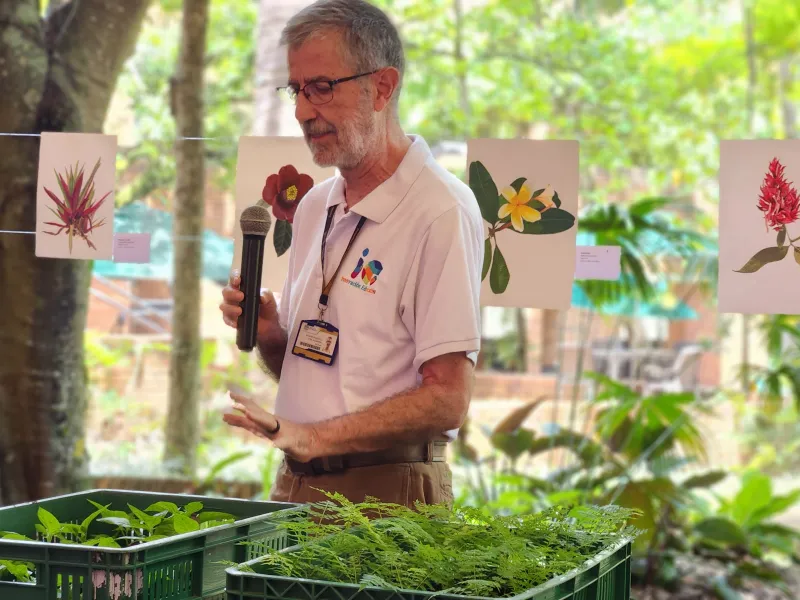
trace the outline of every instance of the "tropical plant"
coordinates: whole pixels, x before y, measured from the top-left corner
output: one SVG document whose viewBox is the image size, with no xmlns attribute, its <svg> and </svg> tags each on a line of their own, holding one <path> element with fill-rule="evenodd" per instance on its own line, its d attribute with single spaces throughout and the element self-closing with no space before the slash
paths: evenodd
<svg viewBox="0 0 800 600">
<path fill-rule="evenodd" d="M 56 236 L 65 231 L 68 239 L 69 252 L 72 253 L 74 237 L 79 237 L 85 241 L 89 247 L 97 250 L 90 238 L 92 232 L 104 224 L 105 219 L 96 219 L 96 213 L 113 190 L 106 192 L 101 198 L 95 198 L 96 192 L 94 178 L 102 160 L 99 157 L 88 179 L 84 183 L 84 166 L 78 161 L 74 167 L 70 165 L 66 171 L 66 177 L 60 173 L 55 172 L 56 181 L 61 195 L 61 199 L 47 187 L 43 188 L 45 192 L 55 204 L 56 208 L 46 206 L 57 218 L 58 222 L 44 221 L 44 225 L 55 227 L 55 231 L 44 231 L 49 235 Z"/>
<path fill-rule="evenodd" d="M 556 191 L 550 186 L 534 190 L 525 177 L 520 177 L 499 191 L 497 186 L 487 168 L 479 161 L 472 161 L 469 166 L 469 184 L 478 202 L 482 216 L 488 227 L 482 273 L 482 281 L 489 275 L 491 291 L 496 294 L 504 293 L 510 281 L 511 275 L 504 257 L 497 243 L 497 233 L 510 228 L 517 233 L 537 235 L 557 234 L 568 230 L 575 225 L 575 216 L 561 208 L 561 201 Z"/>
<path fill-rule="evenodd" d="M 739 491 L 731 498 L 719 498 L 717 507 L 708 508 L 706 504 L 698 503 L 699 516 L 693 524 L 693 538 L 695 550 L 700 554 L 722 559 L 734 566 L 730 576 L 734 582 L 743 577 L 755 577 L 778 582 L 782 577 L 774 564 L 767 560 L 770 554 L 777 554 L 800 564 L 800 531 L 773 521 L 773 519 L 800 502 L 800 488 L 780 496 L 775 494 L 769 476 L 757 471 L 749 471 L 742 476 Z"/>
</svg>

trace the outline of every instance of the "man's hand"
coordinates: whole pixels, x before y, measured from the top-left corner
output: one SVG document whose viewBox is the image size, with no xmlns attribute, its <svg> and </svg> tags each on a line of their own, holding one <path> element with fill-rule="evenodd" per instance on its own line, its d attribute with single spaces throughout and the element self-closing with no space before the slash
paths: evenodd
<svg viewBox="0 0 800 600">
<path fill-rule="evenodd" d="M 285 420 L 278 421 L 276 417 L 259 406 L 251 397 L 235 392 L 229 392 L 234 402 L 233 411 L 226 411 L 222 418 L 228 424 L 242 428 L 262 438 L 272 441 L 276 448 L 280 449 L 292 458 L 301 462 L 306 462 L 324 455 L 320 450 L 315 431 L 313 426 L 300 424 Z"/>
<path fill-rule="evenodd" d="M 283 333 L 279 323 L 277 304 L 271 290 L 261 293 L 257 326 L 257 337 L 264 343 L 269 343 L 273 340 L 279 340 Z M 244 299 L 244 294 L 240 289 L 241 280 L 238 271 L 233 271 L 228 284 L 222 291 L 223 301 L 220 305 L 224 322 L 236 330 L 238 319 L 242 312 L 240 304 Z"/>
<path fill-rule="evenodd" d="M 277 306 L 274 296 L 271 291 L 266 291 L 261 294 L 257 324 L 257 342 L 259 351 L 268 371 L 272 373 L 276 379 L 280 378 L 283 361 L 287 345 L 287 336 L 280 324 Z M 224 322 L 236 330 L 238 319 L 242 312 L 240 304 L 244 298 L 244 293 L 239 289 L 241 281 L 238 271 L 233 271 L 228 284 L 222 291 L 223 302 L 220 306 Z"/>
</svg>

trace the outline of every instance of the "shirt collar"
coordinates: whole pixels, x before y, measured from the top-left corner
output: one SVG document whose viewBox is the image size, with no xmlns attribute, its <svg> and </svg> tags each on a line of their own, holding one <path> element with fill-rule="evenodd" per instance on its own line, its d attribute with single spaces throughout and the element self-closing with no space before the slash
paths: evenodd
<svg viewBox="0 0 800 600">
<path fill-rule="evenodd" d="M 428 159 L 432 156 L 429 148 L 423 137 L 416 135 L 408 135 L 412 142 L 399 166 L 392 175 L 352 207 L 351 212 L 367 218 L 378 223 L 384 222 L 404 198 L 418 177 Z M 326 205 L 328 208 L 345 202 L 344 192 L 345 188 L 344 178 L 338 173 L 328 196 Z"/>
</svg>

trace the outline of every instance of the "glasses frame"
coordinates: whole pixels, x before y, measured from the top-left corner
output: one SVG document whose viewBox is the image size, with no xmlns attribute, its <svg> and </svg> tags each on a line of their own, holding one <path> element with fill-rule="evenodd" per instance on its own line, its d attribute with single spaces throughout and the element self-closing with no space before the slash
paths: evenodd
<svg viewBox="0 0 800 600">
<path fill-rule="evenodd" d="M 277 87 L 276 90 L 279 92 L 287 92 L 291 101 L 296 102 L 301 92 L 305 97 L 312 105 L 323 105 L 329 103 L 333 98 L 333 93 L 335 85 L 363 77 L 376 73 L 382 69 L 377 69 L 372 71 L 331 80 L 316 80 L 307 83 L 296 91 L 289 85 Z M 323 102 L 317 103 L 313 102 L 305 89 L 310 85 L 318 85 L 320 84 L 327 84 L 331 95 L 329 99 Z"/>
</svg>

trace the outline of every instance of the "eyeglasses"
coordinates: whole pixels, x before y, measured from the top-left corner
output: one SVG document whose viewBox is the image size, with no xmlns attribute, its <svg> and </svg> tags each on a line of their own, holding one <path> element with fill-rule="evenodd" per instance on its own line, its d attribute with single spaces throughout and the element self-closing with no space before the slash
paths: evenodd
<svg viewBox="0 0 800 600">
<path fill-rule="evenodd" d="M 332 80 L 320 80 L 312 81 L 301 87 L 291 85 L 287 86 L 278 87 L 277 90 L 286 94 L 291 101 L 295 102 L 299 93 L 302 92 L 311 103 L 317 105 L 324 104 L 331 101 L 333 97 L 333 91 L 334 85 L 357 79 L 369 75 L 376 73 L 379 69 L 355 75 Z"/>
</svg>

